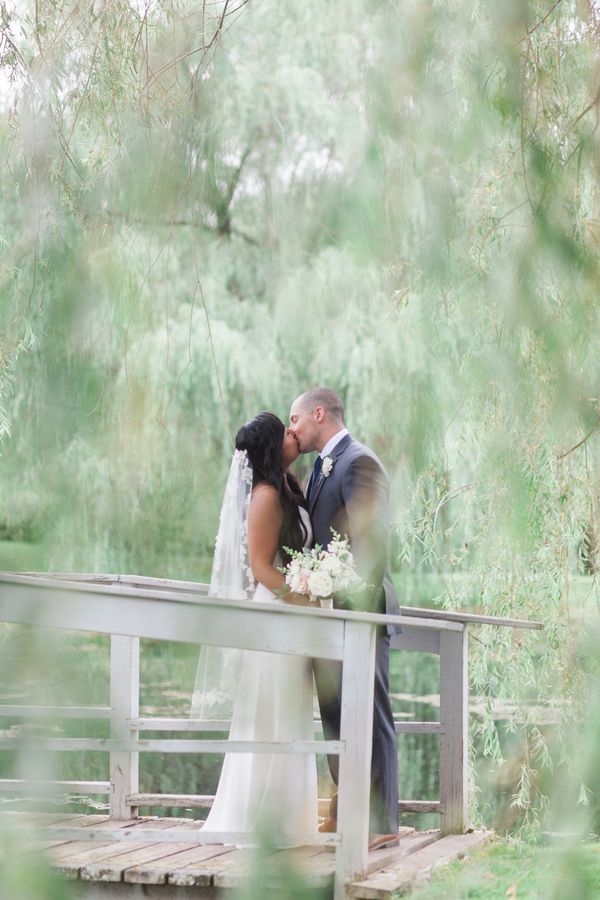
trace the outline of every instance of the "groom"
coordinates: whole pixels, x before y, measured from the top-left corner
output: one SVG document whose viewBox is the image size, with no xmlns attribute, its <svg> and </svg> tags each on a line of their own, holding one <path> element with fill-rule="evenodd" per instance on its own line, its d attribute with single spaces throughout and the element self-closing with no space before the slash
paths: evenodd
<svg viewBox="0 0 600 900">
<path fill-rule="evenodd" d="M 318 387 L 303 393 L 292 404 L 290 412 L 290 430 L 294 433 L 301 453 L 319 452 L 306 491 L 315 542 L 326 547 L 332 537 L 331 529 L 349 537 L 358 572 L 367 586 L 363 592 L 353 596 L 351 605 L 337 595 L 333 606 L 400 615 L 398 602 L 388 567 L 387 534 L 388 479 L 384 467 L 373 451 L 353 438 L 345 427 L 343 403 L 333 390 Z M 389 697 L 389 630 L 383 627 L 378 630 L 376 645 L 370 816 L 370 851 L 398 843 L 398 800 L 396 736 Z M 341 707 L 341 663 L 314 659 L 314 670 L 325 740 L 339 739 Z M 332 799 L 328 817 L 318 830 L 332 832 L 337 828 L 337 793 Z M 337 786 L 338 757 L 328 757 L 332 777 Z"/>
</svg>

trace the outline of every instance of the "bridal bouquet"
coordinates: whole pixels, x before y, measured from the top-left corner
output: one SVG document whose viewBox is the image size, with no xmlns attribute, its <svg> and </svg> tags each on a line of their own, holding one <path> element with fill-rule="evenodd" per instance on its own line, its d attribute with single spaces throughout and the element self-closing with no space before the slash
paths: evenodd
<svg viewBox="0 0 600 900">
<path fill-rule="evenodd" d="M 319 544 L 310 550 L 294 551 L 285 548 L 292 558 L 286 567 L 281 569 L 285 576 L 286 583 L 292 592 L 310 596 L 311 601 L 317 601 L 322 608 L 333 608 L 333 593 L 338 592 L 352 593 L 362 589 L 365 585 L 356 571 L 353 555 L 348 548 L 349 541 L 341 536 L 332 529 L 333 538 L 324 550 Z"/>
</svg>

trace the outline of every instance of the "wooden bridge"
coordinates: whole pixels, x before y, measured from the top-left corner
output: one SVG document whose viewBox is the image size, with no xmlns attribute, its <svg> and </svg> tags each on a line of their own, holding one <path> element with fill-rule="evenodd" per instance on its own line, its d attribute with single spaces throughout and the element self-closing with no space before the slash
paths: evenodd
<svg viewBox="0 0 600 900">
<path fill-rule="evenodd" d="M 0 573 L 0 621 L 111 635 L 110 706 L 55 708 L 0 705 L 0 716 L 32 721 L 44 717 L 109 719 L 111 738 L 35 738 L 36 748 L 51 752 L 104 751 L 109 754 L 109 781 L 54 782 L 57 791 L 109 794 L 108 817 L 5 813 L 12 834 L 25 833 L 29 848 L 45 849 L 58 870 L 78 881 L 78 897 L 137 897 L 136 885 L 153 885 L 163 900 L 181 896 L 194 885 L 194 896 L 212 897 L 253 877 L 257 857 L 262 871 L 270 873 L 264 888 L 275 887 L 291 866 L 300 866 L 307 887 L 332 886 L 334 900 L 349 896 L 383 897 L 411 882 L 424 868 L 463 852 L 486 835 L 467 833 L 468 653 L 467 635 L 469 623 L 540 629 L 539 623 L 402 607 L 404 634 L 392 636 L 392 648 L 440 655 L 440 722 L 397 722 L 397 733 L 433 733 L 439 736 L 440 798 L 434 802 L 414 798 L 400 801 L 400 811 L 439 813 L 441 829 L 424 833 L 402 828 L 400 847 L 368 854 L 368 811 L 376 628 L 398 619 L 381 615 L 209 598 L 206 585 L 134 576 Z M 139 739 L 139 732 L 224 732 L 229 723 L 181 718 L 144 717 L 139 714 L 139 638 L 199 643 L 338 660 L 343 663 L 341 739 L 266 743 L 206 739 Z M 337 834 L 269 835 L 267 843 L 254 850 L 234 849 L 248 840 L 246 833 L 214 834 L 199 828 L 196 820 L 139 816 L 139 807 L 209 807 L 213 798 L 205 795 L 167 795 L 139 793 L 138 760 L 140 753 L 294 753 L 339 754 L 338 825 Z M 0 790 L 22 792 L 35 787 L 29 779 L 0 779 Z M 27 749 L 24 736 L 2 738 L 0 749 Z"/>
</svg>

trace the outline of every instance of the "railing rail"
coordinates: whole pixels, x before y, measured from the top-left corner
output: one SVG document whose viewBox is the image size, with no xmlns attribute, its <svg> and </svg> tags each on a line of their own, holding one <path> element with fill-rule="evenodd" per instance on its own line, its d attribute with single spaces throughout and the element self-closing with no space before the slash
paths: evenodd
<svg viewBox="0 0 600 900">
<path fill-rule="evenodd" d="M 140 587 L 158 590 L 177 591 L 183 594 L 208 595 L 209 587 L 208 583 L 155 578 L 156 577 L 133 575 L 77 573 L 46 573 L 32 572 L 30 573 L 11 573 L 44 578 L 88 583 L 92 584 L 121 585 L 132 587 Z M 526 619 L 498 617 L 461 611 L 452 611 L 400 605 L 400 615 L 458 622 L 465 624 L 486 624 L 532 630 L 543 630 L 543 623 Z"/>
</svg>

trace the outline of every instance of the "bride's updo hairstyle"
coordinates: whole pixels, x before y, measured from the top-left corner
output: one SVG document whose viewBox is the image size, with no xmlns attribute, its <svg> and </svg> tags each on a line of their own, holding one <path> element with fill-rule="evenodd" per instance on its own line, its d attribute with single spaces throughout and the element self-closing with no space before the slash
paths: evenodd
<svg viewBox="0 0 600 900">
<path fill-rule="evenodd" d="M 263 412 L 241 426 L 236 436 L 236 450 L 246 450 L 253 472 L 253 487 L 260 483 L 270 484 L 277 490 L 284 513 L 284 517 L 280 540 L 280 551 L 286 564 L 289 560 L 289 555 L 284 551 L 284 546 L 298 551 L 303 547 L 307 533 L 300 517 L 298 507 L 306 505 L 299 483 L 291 473 L 286 473 L 283 463 L 282 452 L 285 429 L 284 423 L 275 415 L 269 412 Z"/>
</svg>

